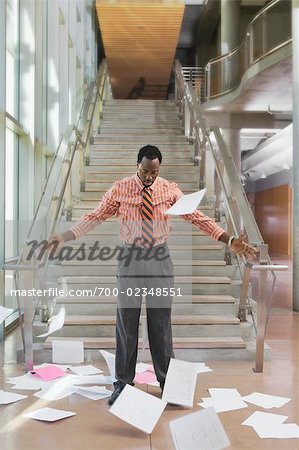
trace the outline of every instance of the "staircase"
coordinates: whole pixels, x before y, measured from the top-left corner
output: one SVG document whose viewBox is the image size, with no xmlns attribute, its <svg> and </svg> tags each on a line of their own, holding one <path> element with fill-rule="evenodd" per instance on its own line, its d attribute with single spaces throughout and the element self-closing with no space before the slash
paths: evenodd
<svg viewBox="0 0 299 450">
<path fill-rule="evenodd" d="M 255 343 L 251 322 L 240 322 L 237 316 L 240 285 L 239 272 L 236 264 L 227 265 L 225 261 L 225 246 L 207 236 L 181 218 L 174 218 L 172 222 L 173 230 L 168 242 L 174 265 L 176 289 L 181 289 L 183 295 L 174 297 L 172 321 L 175 353 L 176 357 L 187 360 L 254 359 Z M 198 190 L 198 168 L 193 163 L 193 145 L 188 142 L 183 134 L 176 106 L 173 101 L 153 100 L 107 100 L 104 106 L 100 128 L 90 150 L 90 164 L 85 167 L 86 175 L 85 191 L 81 193 L 80 201 L 72 209 L 72 222 L 93 208 L 116 179 L 132 175 L 136 172 L 136 160 L 138 151 L 144 144 L 158 145 L 163 157 L 160 176 L 178 183 L 185 195 Z M 54 339 L 83 340 L 86 354 L 92 359 L 95 349 L 115 349 L 115 327 L 116 297 L 112 294 L 117 282 L 115 276 L 117 263 L 116 258 L 108 261 L 63 261 L 59 264 L 50 264 L 48 271 L 48 284 L 66 290 L 73 289 L 78 290 L 93 289 L 97 286 L 107 290 L 100 296 L 67 296 L 54 298 L 55 312 L 64 304 L 66 308 L 65 326 L 45 341 L 44 348 L 49 350 Z M 76 249 L 83 243 L 93 245 L 96 240 L 99 247 L 121 245 L 118 235 L 118 223 L 113 217 L 73 244 Z M 199 208 L 207 215 L 214 217 L 214 206 L 208 202 Z M 41 323 L 36 321 L 35 336 L 45 331 Z M 143 358 L 150 359 L 148 347 L 142 354 Z M 61 228 L 68 229 L 70 222 L 64 222 Z M 140 348 L 144 344 L 140 330 Z"/>
</svg>

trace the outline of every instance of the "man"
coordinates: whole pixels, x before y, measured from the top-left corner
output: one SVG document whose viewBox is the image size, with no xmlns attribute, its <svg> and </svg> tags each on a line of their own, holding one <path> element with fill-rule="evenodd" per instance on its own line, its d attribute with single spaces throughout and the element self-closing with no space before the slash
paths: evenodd
<svg viewBox="0 0 299 450">
<path fill-rule="evenodd" d="M 117 181 L 105 194 L 97 207 L 83 217 L 71 228 L 61 235 L 52 236 L 52 242 L 58 239 L 60 248 L 66 241 L 77 239 L 114 214 L 120 222 L 120 236 L 124 244 L 123 252 L 125 256 L 130 253 L 130 262 L 122 255 L 118 262 L 117 282 L 118 288 L 118 303 L 116 325 L 116 358 L 115 371 L 117 380 L 114 384 L 114 390 L 108 402 L 112 405 L 126 384 L 133 384 L 138 346 L 138 331 L 142 296 L 146 295 L 147 322 L 150 348 L 156 375 L 163 391 L 165 379 L 170 359 L 174 356 L 173 352 L 171 322 L 171 305 L 174 293 L 173 276 L 173 267 L 166 242 L 171 230 L 169 218 L 165 213 L 183 194 L 176 184 L 158 176 L 162 157 L 158 147 L 147 145 L 140 149 L 137 160 L 137 174 Z M 243 236 L 239 237 L 230 236 L 211 219 L 197 210 L 193 213 L 181 216 L 186 220 L 205 232 L 214 239 L 228 244 L 235 253 L 250 258 L 255 256 L 256 250 L 246 243 Z"/>
</svg>

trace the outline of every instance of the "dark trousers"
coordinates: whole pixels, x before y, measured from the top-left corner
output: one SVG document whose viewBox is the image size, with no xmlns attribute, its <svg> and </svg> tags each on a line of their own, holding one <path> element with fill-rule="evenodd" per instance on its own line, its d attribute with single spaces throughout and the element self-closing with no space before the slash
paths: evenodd
<svg viewBox="0 0 299 450">
<path fill-rule="evenodd" d="M 157 380 L 162 384 L 164 383 L 170 359 L 174 357 L 172 340 L 171 317 L 171 308 L 173 296 L 174 279 L 173 274 L 173 266 L 167 245 L 166 243 L 148 250 L 126 245 L 122 257 L 118 262 L 117 280 L 118 284 L 118 302 L 116 326 L 116 378 L 120 383 L 132 384 L 135 374 L 138 345 L 138 335 L 142 296 L 146 294 L 147 325 L 150 349 Z"/>
</svg>

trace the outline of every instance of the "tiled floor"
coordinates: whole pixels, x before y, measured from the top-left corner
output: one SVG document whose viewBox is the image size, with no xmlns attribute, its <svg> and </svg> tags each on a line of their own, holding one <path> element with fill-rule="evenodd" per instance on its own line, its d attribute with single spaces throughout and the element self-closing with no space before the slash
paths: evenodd
<svg viewBox="0 0 299 450">
<path fill-rule="evenodd" d="M 7 406 L 0 406 L 0 450 L 28 450 L 36 449 L 67 450 L 92 449 L 115 450 L 163 450 L 174 449 L 169 427 L 169 421 L 199 409 L 196 405 L 203 396 L 207 396 L 207 389 L 211 387 L 236 387 L 243 396 L 255 391 L 288 397 L 292 400 L 281 408 L 266 411 L 289 416 L 288 422 L 299 422 L 299 399 L 298 395 L 299 365 L 299 314 L 291 312 L 291 271 L 279 274 L 267 332 L 267 342 L 271 349 L 271 361 L 265 362 L 263 374 L 257 374 L 252 371 L 253 362 L 208 362 L 213 371 L 199 375 L 195 397 L 194 409 L 167 406 L 152 434 L 148 436 L 110 414 L 106 400 L 94 401 L 88 400 L 75 394 L 65 399 L 49 403 L 32 397 L 32 391 L 28 391 L 29 398 Z M 252 412 L 263 409 L 253 406 L 230 412 L 219 413 L 219 416 L 231 443 L 230 449 L 237 450 L 294 450 L 299 448 L 299 439 L 276 440 L 272 439 L 260 439 L 251 427 L 240 425 Z M 50 424 L 22 418 L 23 411 L 30 411 L 46 405 L 76 412 L 77 416 Z M 15 365 L 15 350 L 18 332 L 14 332 L 6 341 L 5 357 L 6 363 L 0 372 L 0 388 L 8 389 L 12 386 L 5 383 L 6 376 L 15 376 L 22 373 L 22 367 Z M 159 388 L 149 387 L 148 391 L 154 395 L 160 396 Z M 98 367 L 105 368 L 100 362 Z"/>
</svg>

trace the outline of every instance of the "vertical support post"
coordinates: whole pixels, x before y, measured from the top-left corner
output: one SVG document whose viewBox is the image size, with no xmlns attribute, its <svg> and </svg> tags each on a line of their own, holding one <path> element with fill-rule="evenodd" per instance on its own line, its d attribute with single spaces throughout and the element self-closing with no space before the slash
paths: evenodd
<svg viewBox="0 0 299 450">
<path fill-rule="evenodd" d="M 6 140 L 5 136 L 6 126 L 5 121 L 6 99 L 6 22 L 6 2 L 2 1 L 0 3 L 0 58 L 1 62 L 0 67 L 0 208 L 1 212 L 0 217 L 0 266 L 4 265 L 5 259 L 5 152 L 6 146 L 5 144 Z M 5 271 L 0 268 L 0 305 L 4 307 L 5 289 Z M 0 326 L 0 363 L 3 367 L 4 359 L 4 321 Z"/>
<path fill-rule="evenodd" d="M 252 268 L 252 264 L 248 262 L 246 262 L 244 266 L 242 281 L 242 283 L 240 293 L 240 298 L 238 316 L 241 322 L 246 322 L 247 320 L 247 299 L 251 274 Z"/>
<path fill-rule="evenodd" d="M 259 270 L 259 294 L 257 302 L 257 327 L 256 350 L 256 358 L 254 371 L 259 373 L 263 372 L 264 353 L 264 343 L 266 330 L 267 316 L 268 305 L 267 298 L 267 270 Z M 260 247 L 260 265 L 267 265 L 268 261 L 268 245 L 263 243 Z"/>
<path fill-rule="evenodd" d="M 33 329 L 32 329 L 34 314 L 33 297 L 28 296 L 23 297 L 24 303 L 24 342 L 25 346 L 24 351 L 25 367 L 26 371 L 31 371 L 33 368 Z M 33 272 L 30 270 L 22 272 L 24 279 L 22 284 L 27 293 L 32 287 L 33 285 Z"/>
</svg>

